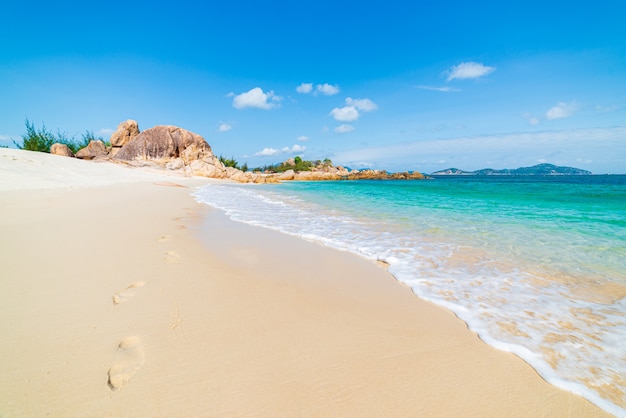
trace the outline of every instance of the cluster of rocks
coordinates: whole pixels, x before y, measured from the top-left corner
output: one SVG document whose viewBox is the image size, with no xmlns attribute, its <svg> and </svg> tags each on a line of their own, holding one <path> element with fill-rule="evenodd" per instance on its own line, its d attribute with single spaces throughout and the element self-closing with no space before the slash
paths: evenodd
<svg viewBox="0 0 626 418">
<path fill-rule="evenodd" d="M 132 119 L 120 123 L 110 139 L 111 147 L 106 147 L 102 140 L 92 140 L 86 147 L 81 149 L 74 155 L 66 145 L 57 143 L 52 146 L 50 152 L 54 154 L 90 160 L 104 160 L 132 166 L 152 166 L 179 173 L 185 176 L 197 176 L 232 180 L 245 183 L 274 183 L 286 180 L 397 179 L 420 179 L 425 177 L 419 173 L 389 173 L 377 170 L 350 171 L 343 167 L 335 167 L 331 164 L 320 164 L 309 171 L 288 170 L 282 173 L 267 173 L 244 171 L 231 167 L 227 167 L 214 155 L 210 146 L 200 135 L 175 126 L 163 125 L 140 131 L 137 122 Z M 295 161 L 291 164 L 295 167 Z"/>
<path fill-rule="evenodd" d="M 414 172 L 390 173 L 384 170 L 373 170 L 369 169 L 363 170 L 349 170 L 341 166 L 336 166 L 325 164 L 320 164 L 311 168 L 311 171 L 295 171 L 291 169 L 277 175 L 279 180 L 336 180 L 352 180 L 375 179 L 385 180 L 394 179 L 423 179 L 426 177 L 418 172 Z M 289 164 L 289 159 L 285 164 Z"/>
<path fill-rule="evenodd" d="M 187 130 L 174 126 L 157 126 L 140 132 L 137 121 L 128 120 L 119 124 L 116 130 L 110 137 L 110 147 L 106 147 L 102 140 L 92 140 L 86 147 L 81 149 L 74 155 L 65 144 L 54 144 L 51 148 L 50 153 L 90 160 L 103 160 L 133 166 L 152 166 L 177 172 L 186 176 L 201 176 L 215 178 L 230 178 L 234 173 L 225 167 L 213 153 L 210 146 L 201 136 Z"/>
</svg>

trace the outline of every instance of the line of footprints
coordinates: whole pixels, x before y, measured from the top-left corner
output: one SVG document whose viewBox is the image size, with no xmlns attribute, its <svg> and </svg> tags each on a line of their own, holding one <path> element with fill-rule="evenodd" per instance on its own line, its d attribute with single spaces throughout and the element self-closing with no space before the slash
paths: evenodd
<svg viewBox="0 0 626 418">
<path fill-rule="evenodd" d="M 120 389 L 142 366 L 145 361 L 145 353 L 143 347 L 141 338 L 138 336 L 128 336 L 120 341 L 117 348 L 116 358 L 114 364 L 108 371 L 108 387 L 113 391 Z M 114 305 L 119 305 L 124 303 L 131 299 L 138 289 L 146 285 L 147 281 L 136 281 L 123 290 L 113 295 L 112 300 Z M 172 251 L 167 251 L 164 258 L 167 263 L 177 263 L 179 259 L 178 254 Z M 166 235 L 161 237 L 156 241 L 160 243 L 168 241 L 172 236 Z"/>
</svg>

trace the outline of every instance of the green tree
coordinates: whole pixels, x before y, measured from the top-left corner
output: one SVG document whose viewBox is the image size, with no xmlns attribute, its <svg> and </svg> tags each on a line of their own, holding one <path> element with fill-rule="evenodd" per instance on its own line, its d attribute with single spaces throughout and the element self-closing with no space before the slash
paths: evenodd
<svg viewBox="0 0 626 418">
<path fill-rule="evenodd" d="M 310 171 L 310 170 L 313 165 L 314 164 L 310 161 L 303 161 L 301 157 L 297 156 L 294 159 L 294 161 L 295 165 L 293 169 L 297 172 L 304 171 Z"/>
<path fill-rule="evenodd" d="M 22 144 L 13 141 L 16 146 L 20 149 L 43 152 L 50 152 L 50 147 L 56 142 L 56 138 L 51 132 L 46 129 L 45 125 L 42 125 L 42 129 L 38 131 L 33 124 L 27 118 L 25 123 L 26 127 L 26 133 L 22 135 Z"/>
<path fill-rule="evenodd" d="M 36 129 L 33 123 L 26 119 L 26 133 L 22 135 L 22 144 L 13 141 L 16 146 L 21 149 L 34 151 L 49 152 L 51 147 L 54 143 L 58 143 L 65 144 L 74 153 L 88 145 L 91 140 L 100 140 L 105 141 L 100 137 L 96 137 L 92 131 L 87 130 L 82 136 L 81 140 L 76 141 L 74 137 L 67 136 L 67 133 L 57 130 L 56 136 L 46 128 L 44 123 L 39 131 Z"/>
<path fill-rule="evenodd" d="M 226 158 L 221 155 L 220 154 L 219 160 L 223 163 L 225 167 L 229 167 L 238 168 L 238 162 L 232 157 L 232 155 L 230 159 Z"/>
</svg>

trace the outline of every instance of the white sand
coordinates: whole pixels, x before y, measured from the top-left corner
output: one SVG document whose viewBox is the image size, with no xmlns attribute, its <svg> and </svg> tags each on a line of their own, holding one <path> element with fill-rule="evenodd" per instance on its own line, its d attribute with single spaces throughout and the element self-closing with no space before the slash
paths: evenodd
<svg viewBox="0 0 626 418">
<path fill-rule="evenodd" d="M 0 148 L 0 191 L 67 188 L 81 188 L 142 181 L 168 181 L 172 179 L 180 178 L 180 176 L 171 172 L 157 170 L 145 168 L 134 168 L 107 162 L 89 161 L 37 152 Z"/>
<path fill-rule="evenodd" d="M 0 154 L 0 304 L 0 358 L 4 359 L 0 382 L 0 417 L 53 416 L 161 416 L 165 417 L 220 416 L 599 416 L 607 415 L 586 400 L 548 385 L 521 359 L 485 345 L 450 312 L 420 300 L 380 267 L 368 261 L 278 233 L 228 221 L 223 214 L 192 201 L 189 188 L 208 180 L 169 177 L 105 163 L 87 162 L 30 152 L 1 149 Z"/>
</svg>

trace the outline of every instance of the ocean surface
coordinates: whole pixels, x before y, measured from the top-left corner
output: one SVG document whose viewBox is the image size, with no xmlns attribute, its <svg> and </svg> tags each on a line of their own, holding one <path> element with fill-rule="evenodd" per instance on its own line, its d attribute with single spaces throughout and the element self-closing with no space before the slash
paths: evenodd
<svg viewBox="0 0 626 418">
<path fill-rule="evenodd" d="M 619 416 L 626 416 L 626 176 L 532 176 L 444 177 L 431 180 L 372 181 L 285 182 L 278 185 L 209 184 L 195 191 L 195 199 L 224 211 L 234 220 L 273 229 L 372 259 L 386 262 L 395 278 L 411 287 L 418 296 L 450 309 L 487 343 L 497 348 L 515 353 L 527 362 L 552 384 L 583 396 L 605 410 Z"/>
</svg>

